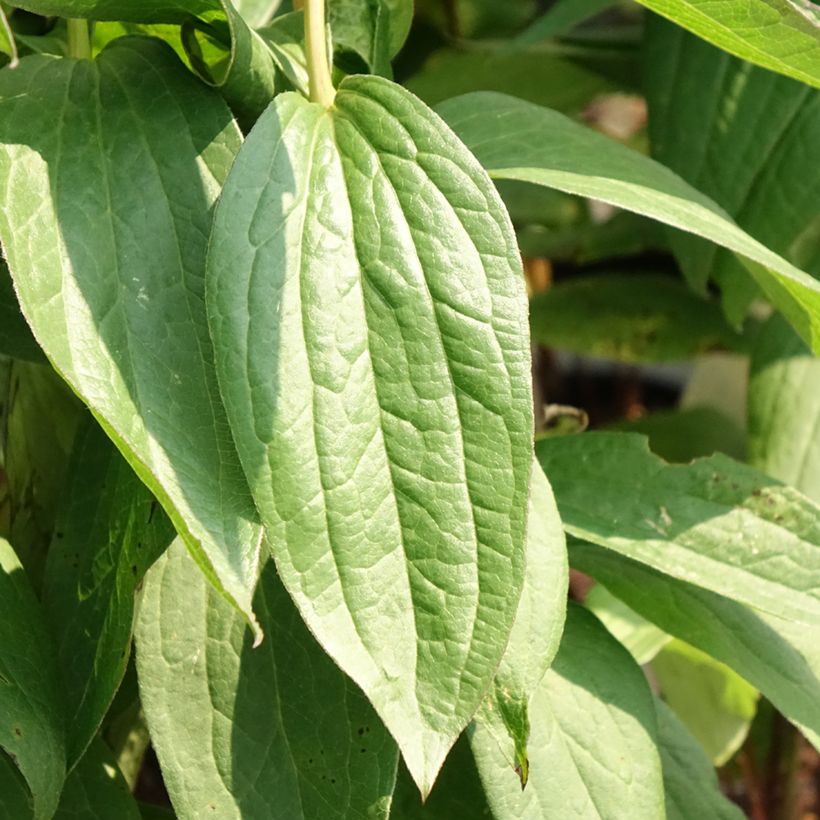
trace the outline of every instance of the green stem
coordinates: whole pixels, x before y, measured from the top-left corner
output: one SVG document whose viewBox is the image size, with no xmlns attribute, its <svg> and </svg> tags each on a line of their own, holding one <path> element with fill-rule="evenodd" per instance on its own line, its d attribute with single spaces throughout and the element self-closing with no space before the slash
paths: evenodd
<svg viewBox="0 0 820 820">
<path fill-rule="evenodd" d="M 18 65 L 19 61 L 15 37 L 4 8 L 0 4 L 0 27 L 4 31 L 9 44 L 10 58 L 9 67 L 14 68 Z"/>
<path fill-rule="evenodd" d="M 304 5 L 305 27 L 305 42 L 307 55 L 307 64 L 310 82 L 310 100 L 328 108 L 332 106 L 335 96 L 335 90 L 332 83 L 328 53 L 325 16 L 325 0 L 305 0 Z"/>
<path fill-rule="evenodd" d="M 86 60 L 91 58 L 91 45 L 88 21 L 83 19 L 67 19 L 68 41 L 68 56 L 77 59 Z"/>
</svg>

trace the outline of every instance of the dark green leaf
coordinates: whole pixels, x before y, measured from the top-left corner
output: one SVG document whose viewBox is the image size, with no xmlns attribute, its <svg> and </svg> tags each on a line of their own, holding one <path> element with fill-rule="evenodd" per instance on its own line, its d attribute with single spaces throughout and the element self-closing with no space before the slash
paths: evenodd
<svg viewBox="0 0 820 820">
<path fill-rule="evenodd" d="M 211 816 L 224 820 L 251 818 L 275 820 L 377 820 L 387 818 L 398 759 L 396 746 L 361 693 L 337 668 L 312 638 L 278 579 L 271 561 L 263 572 L 254 604 L 267 638 L 258 649 L 253 649 L 253 636 L 239 616 L 205 583 L 179 541 L 147 573 L 137 632 L 137 659 L 141 695 L 166 784 L 181 820 Z"/>
<path fill-rule="evenodd" d="M 631 557 L 666 573 L 780 617 L 814 625 L 820 624 L 820 510 L 799 492 L 721 454 L 686 465 L 670 465 L 650 452 L 645 438 L 631 434 L 587 433 L 539 441 L 537 455 L 551 482 L 566 532 Z"/>
<path fill-rule="evenodd" d="M 128 661 L 134 617 L 134 594 L 148 568 L 173 539 L 173 528 L 156 501 L 98 427 L 90 421 L 77 437 L 54 539 L 48 555 L 43 595 L 45 610 L 57 643 L 57 653 L 68 720 L 68 767 L 78 760 L 98 729 L 123 677 Z"/>
<path fill-rule="evenodd" d="M 34 820 L 50 820 L 57 807 L 66 773 L 64 721 L 54 649 L 39 606 L 17 557 L 7 541 L 0 539 L 0 746 L 12 759 L 24 777 L 32 795 Z"/>
<path fill-rule="evenodd" d="M 190 76 L 168 46 L 156 40 L 129 37 L 113 44 L 95 62 L 37 57 L 26 58 L 15 72 L 0 72 L 0 180 L 8 193 L 0 214 L 0 235 L 25 313 L 46 353 L 72 387 L 88 404 L 134 468 L 164 506 L 208 576 L 251 618 L 250 605 L 261 550 L 261 529 L 229 433 L 217 389 L 203 301 L 203 271 L 212 206 L 241 138 L 223 102 Z"/>
<path fill-rule="evenodd" d="M 4 261 L 0 257 L 0 355 L 37 362 L 42 362 L 44 357 L 20 311 L 9 273 Z"/>
<path fill-rule="evenodd" d="M 529 342 L 521 265 L 504 205 L 481 168 L 441 121 L 408 92 L 381 78 L 356 77 L 343 81 L 330 112 L 293 94 L 281 95 L 258 123 L 235 163 L 216 213 L 209 258 L 208 304 L 221 387 L 236 442 L 283 580 L 314 634 L 339 665 L 362 687 L 401 746 L 408 767 L 423 791 L 428 792 L 448 750 L 471 718 L 492 679 L 509 638 L 523 581 L 525 524 L 532 457 L 532 409 Z"/>
</svg>

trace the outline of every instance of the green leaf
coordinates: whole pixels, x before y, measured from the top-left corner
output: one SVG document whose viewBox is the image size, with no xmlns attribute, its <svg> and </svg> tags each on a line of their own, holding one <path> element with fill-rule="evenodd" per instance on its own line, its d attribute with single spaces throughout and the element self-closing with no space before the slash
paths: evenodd
<svg viewBox="0 0 820 820">
<path fill-rule="evenodd" d="M 651 18 L 647 35 L 646 83 L 650 110 L 649 124 L 653 155 L 728 211 L 742 228 L 770 248 L 814 275 L 820 275 L 820 243 L 817 239 L 820 222 L 816 205 L 820 195 L 820 168 L 806 160 L 806 147 L 820 143 L 820 91 L 744 63 L 661 19 Z M 735 256 L 699 238 L 675 232 L 670 239 L 685 274 L 696 289 L 704 290 L 710 277 L 719 282 L 727 314 L 734 324 L 741 322 L 759 289 Z"/>
<path fill-rule="evenodd" d="M 668 707 L 661 700 L 656 700 L 660 752 L 662 760 L 667 820 L 691 820 L 696 817 L 712 820 L 744 820 L 744 813 L 722 794 L 716 774 L 710 762 L 696 741 Z"/>
<path fill-rule="evenodd" d="M 780 617 L 815 626 L 820 625 L 820 510 L 800 493 L 721 454 L 686 465 L 670 465 L 650 452 L 645 438 L 631 434 L 588 433 L 539 441 L 536 453 L 552 484 L 566 532 L 631 557 L 668 574 Z"/>
<path fill-rule="evenodd" d="M 54 650 L 40 608 L 17 557 L 8 542 L 0 538 L 0 746 L 12 759 L 24 777 L 32 795 L 34 820 L 49 820 L 56 810 L 65 779 L 66 763 L 64 721 Z"/>
<path fill-rule="evenodd" d="M 271 561 L 263 571 L 254 604 L 267 637 L 259 648 L 253 649 L 253 637 L 242 620 L 203 580 L 179 541 L 147 573 L 137 629 L 137 658 L 140 692 L 166 785 L 181 820 L 210 816 L 221 818 L 269 818 L 273 820 L 375 820 L 387 818 L 398 759 L 396 746 L 361 693 L 337 668 L 312 638 L 278 579 Z"/>
<path fill-rule="evenodd" d="M 656 745 L 655 712 L 652 697 L 640 667 L 593 616 L 576 605 L 570 606 L 562 645 L 554 663 L 538 687 L 531 702 L 530 779 L 525 791 L 489 731 L 477 722 L 470 740 L 488 800 L 496 820 L 541 820 L 545 818 L 598 818 L 620 816 L 626 805 L 633 820 L 656 820 L 663 815 L 663 793 L 660 762 Z"/>
<path fill-rule="evenodd" d="M 84 18 L 102 21 L 154 22 L 161 23 L 181 23 L 190 17 L 206 13 L 214 9 L 221 0 L 15 0 L 15 6 L 44 16 L 54 16 Z"/>
<path fill-rule="evenodd" d="M 685 360 L 714 349 L 742 347 L 740 337 L 726 324 L 718 306 L 694 295 L 685 284 L 674 278 L 649 273 L 633 274 L 604 273 L 574 278 L 535 296 L 530 302 L 530 319 L 533 338 L 545 346 L 629 363 Z"/>
<path fill-rule="evenodd" d="M 797 79 L 820 88 L 820 12 L 811 0 L 706 0 L 637 0 L 643 5 L 726 51 L 771 70 Z"/>
<path fill-rule="evenodd" d="M 24 820 L 32 817 L 32 811 L 31 798 L 25 781 L 14 764 L 4 752 L 0 749 L 0 813 L 3 817 Z"/>
<path fill-rule="evenodd" d="M 432 106 L 455 96 L 481 90 L 505 93 L 573 115 L 580 114 L 596 96 L 621 90 L 623 85 L 615 81 L 606 69 L 609 65 L 588 65 L 571 59 L 559 49 L 512 47 L 508 45 L 479 44 L 466 49 L 446 48 L 433 53 L 419 72 L 413 75 L 406 84 L 410 90 Z M 615 54 L 611 60 L 628 63 L 633 58 Z"/>
<path fill-rule="evenodd" d="M 565 622 L 569 579 L 565 539 L 554 498 L 546 477 L 537 462 L 533 466 L 528 524 L 525 583 L 508 646 L 502 659 L 490 693 L 476 716 L 476 722 L 483 723 L 490 732 L 497 732 L 495 740 L 508 757 L 510 767 L 519 773 L 523 785 L 527 783 L 529 766 L 527 749 L 530 731 L 529 704 L 533 694 L 549 668 L 559 648 Z"/>
<path fill-rule="evenodd" d="M 579 25 L 610 7 L 616 4 L 617 0 L 559 0 L 521 34 L 517 37 L 517 42 L 521 44 L 530 44 L 566 34 Z"/>
<path fill-rule="evenodd" d="M 776 317 L 767 323 L 757 340 L 752 357 L 748 396 L 749 446 L 749 460 L 754 466 L 802 491 L 815 501 L 820 502 L 820 377 L 820 362 L 782 320 Z"/>
<path fill-rule="evenodd" d="M 216 383 L 203 299 L 203 271 L 213 203 L 240 143 L 240 135 L 221 99 L 190 76 L 168 46 L 154 39 L 128 38 L 117 41 L 94 62 L 36 57 L 26 58 L 17 70 L 0 74 L 0 181 L 7 194 L 0 216 L 0 235 L 24 311 L 39 342 L 61 374 L 90 407 L 136 471 L 166 509 L 206 574 L 249 617 L 261 546 L 261 530 L 227 426 Z"/>
<path fill-rule="evenodd" d="M 723 765 L 728 762 L 746 738 L 757 710 L 758 692 L 726 665 L 682 641 L 675 640 L 666 645 L 652 661 L 652 670 L 665 700 L 701 745 L 715 765 Z"/>
<path fill-rule="evenodd" d="M 738 254 L 766 295 L 813 348 L 820 353 L 820 283 L 784 260 L 738 228 L 718 206 L 666 168 L 640 154 L 553 111 L 495 93 L 476 93 L 443 103 L 437 109 L 494 178 L 519 179 L 607 202 L 703 237 Z"/>
<path fill-rule="evenodd" d="M 74 765 L 96 733 L 120 685 L 128 662 L 134 618 L 135 590 L 150 566 L 174 538 L 173 528 L 155 500 L 95 423 L 88 423 L 78 436 L 69 470 L 69 479 L 53 542 L 48 555 L 43 594 L 44 608 L 56 641 L 67 720 L 68 766 Z"/>
<path fill-rule="evenodd" d="M 220 382 L 236 443 L 284 583 L 322 646 L 365 691 L 402 749 L 407 765 L 423 792 L 428 792 L 448 750 L 471 718 L 491 682 L 510 635 L 524 576 L 524 535 L 532 457 L 532 409 L 529 341 L 521 264 L 509 220 L 494 187 L 473 158 L 437 118 L 408 92 L 381 78 L 359 77 L 344 80 L 330 112 L 293 94 L 281 95 L 262 117 L 240 153 L 217 207 L 208 263 L 208 306 Z"/>
<path fill-rule="evenodd" d="M 9 273 L 4 261 L 0 257 L 0 355 L 36 362 L 43 362 L 43 355 L 20 311 Z"/>
<path fill-rule="evenodd" d="M 236 8 L 251 28 L 258 29 L 263 27 L 269 24 L 281 4 L 281 0 L 232 0 Z"/>
<path fill-rule="evenodd" d="M 571 565 L 595 577 L 632 608 L 667 632 L 700 649 L 733 669 L 769 699 L 780 712 L 806 732 L 816 745 L 820 742 L 820 643 L 817 630 L 748 608 L 712 592 L 672 578 L 644 565 L 594 545 L 572 542 L 570 552 Z"/>
</svg>

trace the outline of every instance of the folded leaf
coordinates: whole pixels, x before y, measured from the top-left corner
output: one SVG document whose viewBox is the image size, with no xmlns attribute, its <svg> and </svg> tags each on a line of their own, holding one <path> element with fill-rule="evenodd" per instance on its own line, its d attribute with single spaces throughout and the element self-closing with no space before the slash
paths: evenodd
<svg viewBox="0 0 820 820">
<path fill-rule="evenodd" d="M 590 613 L 571 604 L 561 646 L 554 663 L 538 687 L 531 702 L 530 779 L 524 791 L 490 732 L 478 722 L 470 740 L 488 800 L 496 820 L 542 820 L 546 818 L 586 818 L 619 817 L 626 806 L 633 820 L 656 820 L 663 815 L 663 793 L 654 706 L 651 693 L 640 668 L 626 651 Z"/>
<path fill-rule="evenodd" d="M 711 0 L 637 0 L 643 5 L 691 31 L 722 49 L 766 68 L 792 77 L 820 88 L 820 13 L 812 0 Z"/>
<path fill-rule="evenodd" d="M 147 573 L 136 638 L 140 693 L 165 782 L 180 820 L 194 820 L 208 815 L 223 820 L 255 818 L 274 820 L 387 820 L 398 760 L 397 748 L 363 696 L 324 653 L 306 629 L 270 563 L 262 573 L 254 604 L 267 638 L 254 650 L 252 636 L 239 616 L 207 586 L 179 541 Z"/>
<path fill-rule="evenodd" d="M 17 70 L 0 73 L 0 182 L 7 194 L 0 215 L 0 236 L 25 314 L 48 358 L 88 405 L 136 471 L 162 503 L 209 578 L 251 618 L 250 605 L 259 560 L 261 530 L 229 432 L 217 388 L 203 300 L 203 274 L 212 205 L 241 139 L 223 101 L 195 80 L 166 45 L 154 39 L 127 38 L 112 44 L 95 62 L 41 57 L 25 58 Z"/>
<path fill-rule="evenodd" d="M 55 538 L 49 550 L 42 602 L 55 639 L 67 720 L 68 766 L 74 765 L 96 733 L 122 681 L 128 661 L 134 617 L 135 592 L 148 568 L 173 540 L 173 528 L 155 500 L 95 423 L 88 423 L 77 437 L 61 512 L 57 520 Z"/>
<path fill-rule="evenodd" d="M 0 538 L 0 720 L 0 746 L 13 760 L 25 779 L 33 799 L 33 820 L 50 820 L 56 810 L 66 775 L 66 756 L 63 712 L 54 650 L 38 602 L 29 585 L 22 567 L 8 542 Z M 5 775 L 6 779 L 13 781 L 14 775 Z"/>
<path fill-rule="evenodd" d="M 408 766 L 423 792 L 429 792 L 444 757 L 475 711 L 490 684 L 508 641 L 523 584 L 525 527 L 532 456 L 532 409 L 529 342 L 522 271 L 509 219 L 488 177 L 443 123 L 412 95 L 382 78 L 353 77 L 343 81 L 330 112 L 293 94 L 280 95 L 260 120 L 239 155 L 217 207 L 208 263 L 208 308 L 221 388 L 236 443 L 285 585 L 320 643 L 364 690 L 399 743 Z"/>
<path fill-rule="evenodd" d="M 729 666 L 759 690 L 789 719 L 805 731 L 815 744 L 820 744 L 820 643 L 817 630 L 770 615 L 754 611 L 719 595 L 665 575 L 649 567 L 593 545 L 573 542 L 570 551 L 571 564 L 605 584 L 610 590 L 641 615 L 671 634 L 689 643 Z"/>
<path fill-rule="evenodd" d="M 527 747 L 530 732 L 529 705 L 531 698 L 550 666 L 558 650 L 565 622 L 569 579 L 565 537 L 550 486 L 537 461 L 533 468 L 527 538 L 525 582 L 510 640 L 490 692 L 475 718 L 491 732 L 504 728 L 495 735 L 498 745 L 507 755 L 511 768 L 518 772 L 523 785 L 527 783 L 529 766 Z"/>
<path fill-rule="evenodd" d="M 599 200 L 654 218 L 663 223 L 703 237 L 738 254 L 763 291 L 816 352 L 820 353 L 820 283 L 759 243 L 735 225 L 722 209 L 666 168 L 644 156 L 553 111 L 498 94 L 480 92 L 442 103 L 437 109 L 494 178 L 523 180 Z"/>
<path fill-rule="evenodd" d="M 658 722 L 659 746 L 662 761 L 667 820 L 690 820 L 695 817 L 713 820 L 743 820 L 745 815 L 723 795 L 714 769 L 697 742 L 675 716 L 671 709 L 657 698 L 655 702 Z"/>
<path fill-rule="evenodd" d="M 631 434 L 589 433 L 540 441 L 537 446 L 538 458 L 551 481 L 566 532 L 616 551 L 666 573 L 780 617 L 820 626 L 820 510 L 808 498 L 751 468 L 719 454 L 687 465 L 669 465 L 649 451 L 645 438 Z"/>
</svg>

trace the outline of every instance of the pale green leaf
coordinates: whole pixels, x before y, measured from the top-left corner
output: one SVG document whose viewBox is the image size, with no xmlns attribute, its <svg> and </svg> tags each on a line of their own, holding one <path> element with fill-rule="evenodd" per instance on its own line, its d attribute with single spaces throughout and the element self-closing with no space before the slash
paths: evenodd
<svg viewBox="0 0 820 820">
<path fill-rule="evenodd" d="M 718 594 L 672 578 L 644 565 L 594 545 L 573 542 L 570 551 L 571 564 L 602 582 L 615 594 L 640 614 L 667 632 L 700 649 L 733 669 L 767 697 L 782 714 L 802 728 L 817 743 L 820 738 L 820 642 L 817 628 L 811 628 L 747 608 Z"/>
<path fill-rule="evenodd" d="M 565 529 L 572 535 L 616 551 L 676 577 L 764 611 L 806 624 L 820 625 L 820 509 L 797 491 L 721 454 L 686 465 L 670 465 L 650 452 L 645 438 L 633 434 L 587 433 L 539 441 L 537 455 L 551 482 Z"/>
<path fill-rule="evenodd" d="M 362 695 L 315 643 L 278 579 L 272 561 L 263 571 L 254 604 L 266 636 L 260 647 L 253 649 L 253 636 L 237 613 L 206 584 L 180 543 L 176 542 L 147 574 L 137 630 L 137 660 L 141 697 L 166 784 L 180 820 L 211 816 L 223 820 L 261 818 L 272 820 L 386 820 L 398 762 L 397 748 Z"/>
<path fill-rule="evenodd" d="M 78 434 L 63 493 L 63 502 L 47 561 L 43 595 L 45 612 L 57 645 L 57 656 L 67 717 L 69 768 L 77 761 L 97 731 L 121 683 L 128 661 L 134 617 L 135 592 L 148 568 L 174 538 L 173 528 L 157 503 L 96 424 L 90 423 Z"/>
<path fill-rule="evenodd" d="M 232 0 L 236 8 L 242 16 L 252 28 L 258 29 L 269 24 L 274 15 L 281 4 L 281 0 Z"/>
<path fill-rule="evenodd" d="M 766 325 L 757 340 L 752 357 L 748 397 L 749 461 L 763 471 L 797 488 L 816 501 L 820 503 L 820 362 L 781 319 L 773 318 Z"/>
<path fill-rule="evenodd" d="M 66 773 L 64 718 L 60 696 L 58 672 L 53 645 L 39 606 L 17 557 L 7 541 L 0 539 L 0 748 L 10 756 L 24 777 L 33 798 L 33 820 L 50 820 L 57 807 Z"/>
<path fill-rule="evenodd" d="M 41 346 L 66 380 L 91 408 L 131 464 L 166 509 L 206 573 L 249 617 L 261 546 L 261 531 L 219 400 L 203 301 L 203 270 L 213 202 L 240 143 L 240 135 L 221 99 L 192 78 L 167 45 L 156 40 L 129 37 L 112 44 L 95 62 L 37 57 L 26 58 L 17 71 L 0 73 L 0 185 L 6 197 L 0 215 L 0 235 L 24 311 Z"/>
<path fill-rule="evenodd" d="M 531 299 L 530 318 L 533 338 L 547 347 L 607 358 L 625 363 L 685 360 L 707 351 L 722 348 L 734 349 L 741 346 L 740 337 L 727 325 L 718 306 L 692 293 L 683 282 L 671 277 L 654 274 L 597 273 L 559 283 Z"/>
<path fill-rule="evenodd" d="M 722 49 L 766 68 L 797 79 L 820 88 L 820 11 L 812 0 L 681 0 L 637 0 L 643 5 L 669 19 Z"/>
<path fill-rule="evenodd" d="M 532 182 L 601 201 L 654 218 L 663 223 L 703 237 L 738 254 L 766 295 L 816 351 L 820 352 L 820 283 L 759 243 L 735 225 L 722 209 L 666 168 L 644 156 L 553 111 L 495 93 L 475 93 L 444 103 L 437 109 L 494 178 L 509 178 Z"/>
<path fill-rule="evenodd" d="M 523 586 L 525 524 L 532 457 L 532 409 L 529 336 L 521 265 L 509 219 L 488 177 L 443 123 L 410 93 L 379 77 L 355 77 L 342 82 L 331 112 L 294 94 L 280 95 L 255 127 L 234 165 L 217 208 L 208 264 L 208 307 L 221 387 L 237 446 L 284 582 L 322 646 L 364 690 L 400 745 L 409 768 L 424 793 L 429 791 L 448 750 L 469 721 L 490 684 L 507 643 Z"/>
<path fill-rule="evenodd" d="M 646 78 L 651 142 L 654 156 L 720 205 L 748 232 L 761 242 L 811 274 L 820 275 L 820 210 L 820 166 L 808 160 L 814 145 L 820 144 L 820 91 L 737 60 L 660 18 L 652 17 L 647 30 Z M 740 323 L 759 289 L 735 256 L 692 235 L 673 233 L 672 246 L 686 276 L 696 289 L 703 291 L 710 276 L 719 283 L 726 311 L 733 323 Z"/>
<path fill-rule="evenodd" d="M 712 820 L 744 820 L 744 813 L 722 794 L 716 774 L 710 762 L 696 741 L 668 707 L 661 700 L 656 700 L 660 752 L 662 760 L 667 820 L 691 820 L 696 817 Z"/>
<path fill-rule="evenodd" d="M 536 461 L 533 467 L 528 524 L 525 582 L 509 643 L 501 662 L 490 693 L 477 714 L 476 721 L 484 724 L 490 732 L 502 731 L 496 735 L 496 741 L 507 756 L 510 767 L 518 773 L 523 784 L 527 783 L 529 766 L 527 748 L 530 731 L 529 704 L 533 694 L 549 668 L 559 648 L 565 622 L 569 579 L 565 539 L 553 494 L 541 468 Z M 500 725 L 494 716 L 502 718 Z"/>
<path fill-rule="evenodd" d="M 654 707 L 650 691 L 640 668 L 625 650 L 590 613 L 571 604 L 562 644 L 553 664 L 535 692 L 531 703 L 530 780 L 524 791 L 515 773 L 509 767 L 492 734 L 479 722 L 472 732 L 471 743 L 488 800 L 496 820 L 529 820 L 619 817 L 628 805 L 630 820 L 656 820 L 663 816 L 663 792 Z"/>
<path fill-rule="evenodd" d="M 662 649 L 652 662 L 652 670 L 665 700 L 701 745 L 715 765 L 723 765 L 730 760 L 746 738 L 757 710 L 758 692 L 732 669 L 701 651 L 679 640 L 674 640 Z"/>
</svg>

